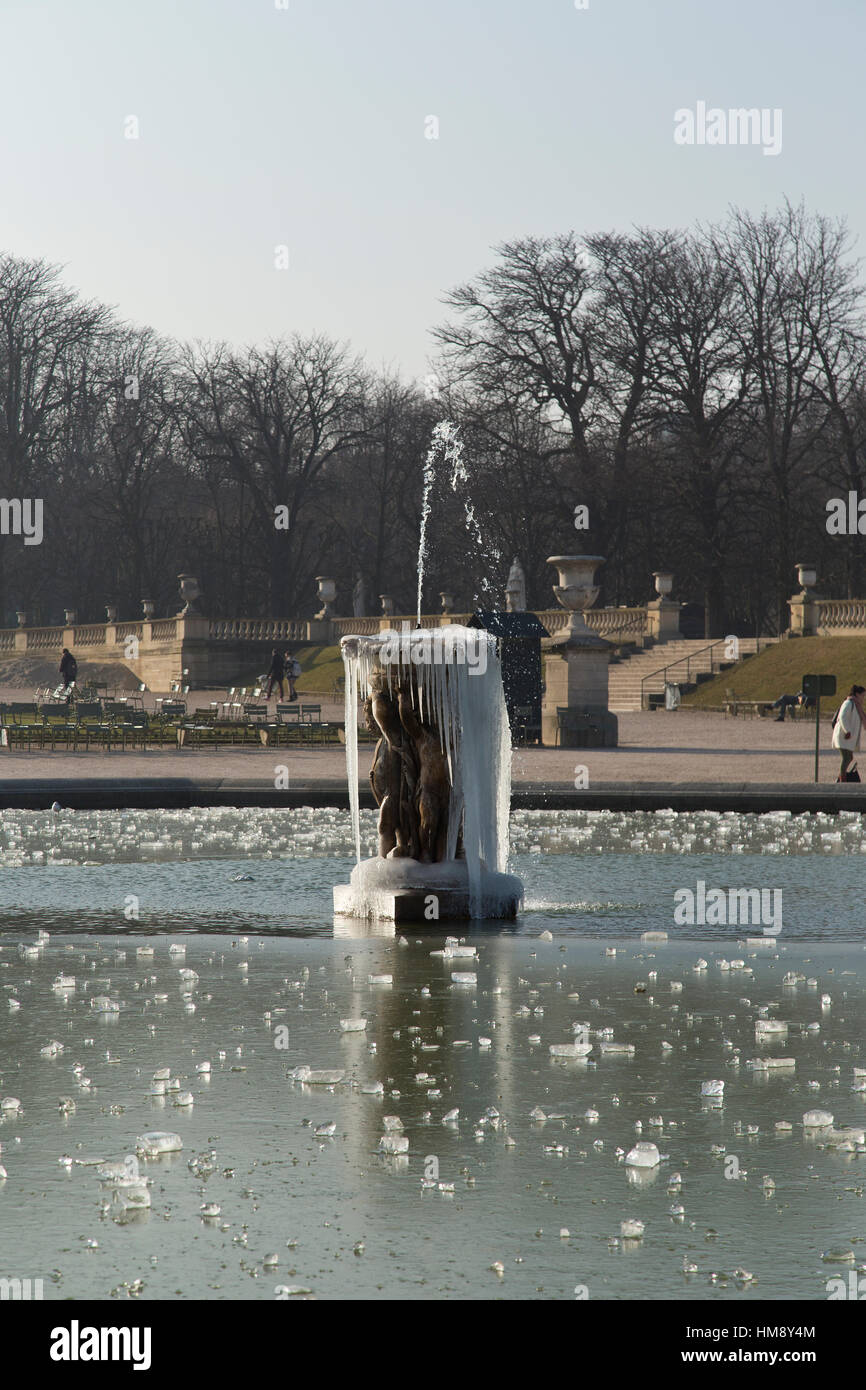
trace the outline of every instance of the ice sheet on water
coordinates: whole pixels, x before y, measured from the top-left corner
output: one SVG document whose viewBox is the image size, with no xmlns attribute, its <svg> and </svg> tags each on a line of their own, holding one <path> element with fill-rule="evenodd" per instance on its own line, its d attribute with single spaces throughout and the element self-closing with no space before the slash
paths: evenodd
<svg viewBox="0 0 866 1390">
<path fill-rule="evenodd" d="M 182 1138 L 174 1132 L 152 1131 L 139 1136 L 136 1140 L 136 1149 L 148 1156 L 180 1151 L 183 1147 Z"/>
<path fill-rule="evenodd" d="M 42 812 L 11 809 L 4 812 L 4 834 L 0 843 L 0 867 L 64 862 L 71 865 L 223 859 L 354 857 L 355 849 L 350 815 L 337 809 L 304 807 L 283 810 L 276 817 L 271 809 L 215 807 L 191 810 L 81 811 L 53 819 Z M 804 815 L 632 812 L 539 811 L 516 810 L 509 819 L 510 853 L 521 854 L 536 846 L 547 854 L 693 854 L 728 853 L 735 845 L 746 854 L 821 854 L 827 846 L 846 854 L 866 853 L 866 821 L 858 815 Z M 376 817 L 373 811 L 360 811 L 358 823 L 362 855 L 376 853 Z M 749 947 L 768 944 L 758 939 L 748 941 Z"/>
</svg>

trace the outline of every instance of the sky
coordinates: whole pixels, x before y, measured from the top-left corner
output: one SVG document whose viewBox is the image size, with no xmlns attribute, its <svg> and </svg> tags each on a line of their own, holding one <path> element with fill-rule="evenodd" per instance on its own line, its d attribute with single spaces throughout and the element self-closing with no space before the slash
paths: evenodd
<svg viewBox="0 0 866 1390">
<path fill-rule="evenodd" d="M 834 217 L 845 216 L 863 251 L 866 214 L 864 83 L 866 0 L 576 0 L 74 0 L 0 0 L 0 249 L 61 264 L 67 281 L 88 297 L 113 304 L 122 318 L 178 338 L 249 344 L 314 331 L 351 344 L 374 367 L 420 378 L 430 369 L 430 329 L 445 317 L 442 295 L 495 261 L 495 246 L 522 236 L 692 224 L 721 218 L 732 203 L 756 212 L 790 199 Z M 675 143 L 675 113 L 706 108 L 752 107 L 781 112 L 781 152 L 765 155 L 761 144 Z"/>
</svg>

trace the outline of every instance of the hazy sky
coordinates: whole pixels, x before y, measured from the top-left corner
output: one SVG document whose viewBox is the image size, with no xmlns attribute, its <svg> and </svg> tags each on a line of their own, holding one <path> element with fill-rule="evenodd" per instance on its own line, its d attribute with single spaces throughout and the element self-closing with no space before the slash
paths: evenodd
<svg viewBox="0 0 866 1390">
<path fill-rule="evenodd" d="M 756 210 L 788 197 L 831 215 L 845 215 L 857 237 L 866 229 L 864 175 L 866 0 L 592 0 L 580 11 L 573 0 L 286 0 L 130 0 L 1 0 L 0 248 L 65 264 L 68 281 L 133 320 L 178 337 L 253 342 L 299 330 L 347 339 L 374 364 L 423 376 L 430 350 L 429 327 L 442 317 L 441 293 L 491 262 L 491 246 L 522 235 L 689 223 L 720 217 L 731 202 Z M 758 146 L 675 145 L 674 112 L 702 101 L 711 107 L 782 108 L 782 153 L 766 156 Z M 289 270 L 273 267 L 277 245 L 289 247 Z M 139 121 L 139 139 L 124 138 L 129 115 Z M 428 116 L 439 121 L 439 139 L 424 136 Z"/>
</svg>

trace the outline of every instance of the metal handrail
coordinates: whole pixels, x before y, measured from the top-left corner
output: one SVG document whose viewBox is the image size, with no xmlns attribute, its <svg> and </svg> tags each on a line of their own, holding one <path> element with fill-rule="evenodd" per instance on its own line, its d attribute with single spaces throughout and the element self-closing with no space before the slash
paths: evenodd
<svg viewBox="0 0 866 1390">
<path fill-rule="evenodd" d="M 703 647 L 680 658 L 653 672 L 647 674 L 641 681 L 641 697 L 640 706 L 642 710 L 646 708 L 645 701 L 645 688 L 646 682 L 653 679 L 657 676 L 666 676 L 667 672 L 684 663 L 686 664 L 686 683 L 690 677 L 690 662 L 711 651 L 717 646 L 727 644 L 729 637 L 723 637 L 715 640 Z M 756 637 L 755 655 L 759 653 L 762 639 L 768 645 L 772 644 L 773 639 Z M 714 659 L 711 655 L 710 662 L 710 674 L 714 674 Z"/>
</svg>

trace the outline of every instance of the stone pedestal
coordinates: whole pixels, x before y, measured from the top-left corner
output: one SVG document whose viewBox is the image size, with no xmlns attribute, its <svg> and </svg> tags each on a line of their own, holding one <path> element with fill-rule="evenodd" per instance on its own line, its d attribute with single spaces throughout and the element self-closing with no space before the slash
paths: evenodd
<svg viewBox="0 0 866 1390">
<path fill-rule="evenodd" d="M 314 618 L 308 622 L 308 641 L 315 644 L 329 645 L 334 639 L 334 628 L 330 619 L 324 619 Z"/>
<path fill-rule="evenodd" d="M 788 600 L 791 621 L 788 636 L 807 636 L 816 635 L 819 621 L 818 595 L 812 591 L 805 590 Z"/>
<path fill-rule="evenodd" d="M 558 709 L 563 708 L 591 716 L 591 723 L 602 730 L 602 746 L 615 747 L 618 742 L 618 721 L 608 708 L 608 672 L 610 644 L 595 635 L 587 627 L 583 632 L 574 624 L 564 634 L 542 640 L 542 658 L 544 667 L 545 687 L 542 708 L 542 741 L 545 746 L 588 747 L 580 732 L 573 733 L 566 729 L 559 731 Z"/>
<path fill-rule="evenodd" d="M 468 920 L 472 916 L 468 868 L 465 859 L 426 864 L 411 858 L 387 859 L 375 858 L 363 861 L 353 869 L 350 883 L 333 886 L 333 902 L 335 915 L 418 925 L 453 920 Z M 491 871 L 482 863 L 480 873 L 480 918 L 488 920 L 513 920 L 524 896 L 523 883 L 513 875 Z"/>
<path fill-rule="evenodd" d="M 647 603 L 647 634 L 655 642 L 664 642 L 677 639 L 680 635 L 679 630 L 680 604 L 665 597 L 661 597 Z"/>
</svg>

